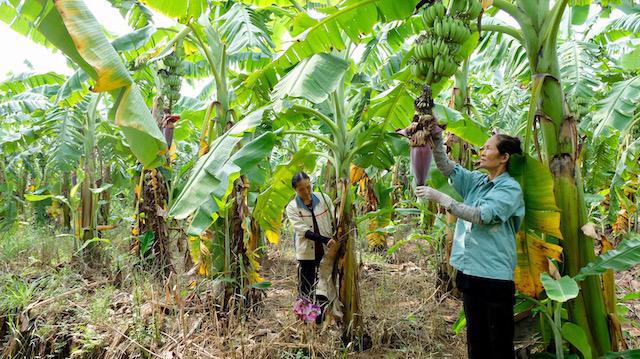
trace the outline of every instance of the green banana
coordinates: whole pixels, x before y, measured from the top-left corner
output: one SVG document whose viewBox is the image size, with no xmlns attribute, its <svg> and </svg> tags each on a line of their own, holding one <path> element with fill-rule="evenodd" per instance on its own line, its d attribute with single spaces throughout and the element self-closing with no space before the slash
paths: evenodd
<svg viewBox="0 0 640 359">
<path fill-rule="evenodd" d="M 443 38 L 448 39 L 450 34 L 451 34 L 451 24 L 448 20 L 444 22 L 443 30 Z"/>
<path fill-rule="evenodd" d="M 427 72 L 426 76 L 426 80 L 428 83 L 432 83 L 433 76 L 434 70 L 434 68 L 432 67 L 430 67 Z"/>
<path fill-rule="evenodd" d="M 428 57 L 427 54 L 427 47 L 428 43 L 425 41 L 420 44 L 420 59 L 423 59 Z"/>
<path fill-rule="evenodd" d="M 419 63 L 415 62 L 417 63 L 412 64 L 411 67 L 411 71 L 412 75 L 416 77 L 420 77 L 422 75 L 421 71 L 421 67 Z"/>
<path fill-rule="evenodd" d="M 470 5 L 467 11 L 467 15 L 469 19 L 474 19 L 478 17 L 482 11 L 483 9 L 482 5 L 479 1 L 475 0 L 470 0 Z"/>
<path fill-rule="evenodd" d="M 427 61 L 423 61 L 421 64 L 421 72 L 425 77 L 429 71 L 429 70 L 431 67 L 431 63 Z"/>
<path fill-rule="evenodd" d="M 434 18 L 433 13 L 433 7 L 428 7 L 423 13 L 423 21 L 429 28 L 433 23 Z"/>
<path fill-rule="evenodd" d="M 448 50 L 445 49 L 448 49 L 448 44 L 446 42 L 442 41 L 440 44 L 440 47 L 439 52 L 441 53 L 443 53 Z"/>
<path fill-rule="evenodd" d="M 438 4 L 437 2 L 438 7 L 437 5 L 438 17 L 440 17 L 441 18 L 445 16 L 446 8 L 440 1 Z"/>
<path fill-rule="evenodd" d="M 426 43 L 425 48 L 426 58 L 431 59 L 433 58 L 433 43 L 430 41 Z"/>
<path fill-rule="evenodd" d="M 416 43 L 414 47 L 414 56 L 417 60 L 418 59 L 422 58 L 421 49 L 421 43 Z"/>
</svg>

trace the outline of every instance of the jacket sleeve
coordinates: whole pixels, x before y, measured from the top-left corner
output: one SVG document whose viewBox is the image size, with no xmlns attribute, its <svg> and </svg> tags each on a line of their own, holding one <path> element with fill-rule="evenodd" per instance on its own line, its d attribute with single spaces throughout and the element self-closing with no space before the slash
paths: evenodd
<svg viewBox="0 0 640 359">
<path fill-rule="evenodd" d="M 522 193 L 519 185 L 515 183 L 492 189 L 487 195 L 480 200 L 479 204 L 481 220 L 485 224 L 496 224 L 505 222 L 514 215 L 518 215 L 518 210 L 522 201 Z"/>
<path fill-rule="evenodd" d="M 310 230 L 307 230 L 305 233 L 305 237 L 308 239 L 315 241 L 313 242 L 318 242 L 326 244 L 331 239 L 323 236 Z"/>
<path fill-rule="evenodd" d="M 484 175 L 477 171 L 470 171 L 463 167 L 459 164 L 455 164 L 454 168 L 449 175 L 449 181 L 453 188 L 454 188 L 465 200 L 469 192 Z"/>
<path fill-rule="evenodd" d="M 445 177 L 449 177 L 454 168 L 456 163 L 448 158 L 443 141 L 442 133 L 438 133 L 433 136 L 433 157 L 436 163 L 438 169 L 442 172 Z"/>
<path fill-rule="evenodd" d="M 286 208 L 286 213 L 287 217 L 292 224 L 296 232 L 304 234 L 309 230 L 314 230 L 304 222 L 301 217 L 300 214 L 295 205 L 290 204 Z"/>
</svg>

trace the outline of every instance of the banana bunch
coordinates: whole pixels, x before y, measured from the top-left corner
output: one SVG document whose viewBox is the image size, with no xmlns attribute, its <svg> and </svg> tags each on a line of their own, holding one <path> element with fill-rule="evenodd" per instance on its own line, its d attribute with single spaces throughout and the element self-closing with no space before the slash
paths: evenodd
<svg viewBox="0 0 640 359">
<path fill-rule="evenodd" d="M 467 2 L 467 6 L 465 12 L 463 13 L 463 17 L 469 20 L 473 20 L 478 18 L 482 12 L 483 11 L 483 7 L 480 1 L 476 0 L 470 0 Z"/>
<path fill-rule="evenodd" d="M 413 75 L 429 84 L 436 83 L 444 78 L 448 78 L 454 74 L 463 59 L 461 52 L 462 44 L 471 36 L 472 32 L 469 22 L 478 17 L 482 11 L 482 5 L 479 0 L 466 0 L 466 3 L 454 10 L 450 9 L 449 14 L 443 2 L 438 1 L 424 10 L 422 18 L 427 28 L 426 34 L 419 36 L 414 47 L 414 62 L 411 67 Z"/>
<path fill-rule="evenodd" d="M 435 20 L 444 17 L 447 10 L 445 6 L 442 2 L 438 2 L 433 5 L 427 8 L 423 13 L 423 20 L 427 27 L 432 27 Z"/>
<path fill-rule="evenodd" d="M 461 44 L 471 35 L 471 31 L 466 23 L 459 19 L 455 19 L 449 16 L 447 16 L 440 19 L 435 20 L 433 26 L 433 31 L 435 35 L 452 43 Z"/>
<path fill-rule="evenodd" d="M 423 35 L 415 47 L 415 57 L 420 60 L 434 60 L 439 56 L 446 56 L 450 54 L 451 49 L 446 42 L 442 39 L 437 38 L 429 37 Z"/>
<path fill-rule="evenodd" d="M 164 71 L 159 72 L 163 84 L 162 93 L 166 99 L 166 103 L 169 108 L 180 99 L 181 77 L 181 72 L 180 67 L 183 61 L 184 55 L 184 49 L 181 44 L 177 44 L 173 52 L 162 59 L 165 67 Z"/>
</svg>

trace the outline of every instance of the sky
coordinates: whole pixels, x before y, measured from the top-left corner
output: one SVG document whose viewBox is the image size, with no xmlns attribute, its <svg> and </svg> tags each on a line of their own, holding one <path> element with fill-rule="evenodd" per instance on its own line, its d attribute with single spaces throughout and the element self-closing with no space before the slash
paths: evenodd
<svg viewBox="0 0 640 359">
<path fill-rule="evenodd" d="M 66 58 L 59 52 L 34 43 L 23 36 L 15 32 L 5 22 L 0 22 L 0 43 L 4 49 L 12 49 L 3 54 L 0 58 L 0 81 L 5 79 L 10 72 L 17 73 L 34 71 L 40 73 L 51 71 L 68 75 L 73 73 L 72 69 L 68 67 Z M 86 0 L 85 2 L 98 21 L 112 34 L 117 36 L 123 35 L 132 31 L 120 13 L 105 0 Z M 155 26 L 171 26 L 175 22 L 154 13 Z M 30 62 L 33 68 L 28 67 Z"/>
</svg>

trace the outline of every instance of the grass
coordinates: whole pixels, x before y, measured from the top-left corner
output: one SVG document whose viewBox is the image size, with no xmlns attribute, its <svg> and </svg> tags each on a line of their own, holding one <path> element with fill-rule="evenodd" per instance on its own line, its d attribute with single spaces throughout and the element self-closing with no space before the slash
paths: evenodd
<svg viewBox="0 0 640 359">
<path fill-rule="evenodd" d="M 459 336 L 453 333 L 452 328 L 462 305 L 457 299 L 437 291 L 436 276 L 431 243 L 420 238 L 399 246 L 395 254 L 358 252 L 363 262 L 361 278 L 362 307 L 366 331 L 371 336 L 373 347 L 365 353 L 352 353 L 339 341 L 340 331 L 335 325 L 324 329 L 303 326 L 293 315 L 292 306 L 297 294 L 297 267 L 291 238 L 285 233 L 279 246 L 267 246 L 261 274 L 272 283 L 263 301 L 250 316 L 244 318 L 220 313 L 216 304 L 221 292 L 216 280 L 177 276 L 165 284 L 144 270 L 136 269 L 137 258 L 128 254 L 128 236 L 126 227 L 110 234 L 111 241 L 104 248 L 104 264 L 98 268 L 88 268 L 69 254 L 73 249 L 73 242 L 46 227 L 40 228 L 24 225 L 8 240 L 0 241 L 0 291 L 0 318 L 5 314 L 7 326 L 11 329 L 0 341 L 0 355 L 4 356 L 9 338 L 19 335 L 20 340 L 30 343 L 32 348 L 60 356 L 89 357 L 149 357 L 167 350 L 182 353 L 185 357 L 306 358 L 310 355 L 327 358 L 457 358 L 466 356 L 464 330 Z M 28 332 L 22 332 L 20 315 L 26 307 L 35 303 L 46 303 L 29 312 Z M 413 226 L 398 226 L 397 238 L 408 238 Z M 32 352 L 20 351 L 14 357 L 35 357 Z M 118 269 L 124 275 L 116 284 L 114 274 Z M 631 319 L 635 312 L 629 309 L 625 314 Z M 630 338 L 630 345 L 637 345 L 637 338 Z M 637 325 L 637 319 L 628 321 Z"/>
</svg>

